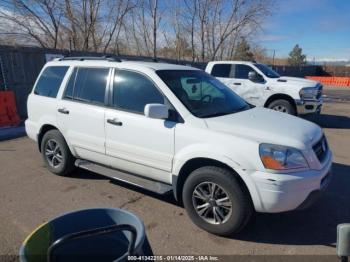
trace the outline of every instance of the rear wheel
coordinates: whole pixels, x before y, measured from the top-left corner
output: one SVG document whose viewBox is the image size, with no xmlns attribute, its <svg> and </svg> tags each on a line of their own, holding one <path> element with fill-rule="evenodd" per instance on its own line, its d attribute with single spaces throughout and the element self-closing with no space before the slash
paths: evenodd
<svg viewBox="0 0 350 262">
<path fill-rule="evenodd" d="M 278 99 L 271 102 L 267 107 L 273 110 L 289 114 L 294 115 L 296 115 L 296 111 L 293 105 L 287 100 L 282 99 Z"/>
<path fill-rule="evenodd" d="M 48 169 L 53 173 L 59 175 L 66 176 L 70 174 L 75 168 L 74 163 L 75 160 L 69 149 L 68 145 L 66 143 L 64 138 L 61 133 L 57 130 L 49 130 L 44 136 L 42 140 L 41 147 L 41 151 L 43 159 Z"/>
<path fill-rule="evenodd" d="M 183 190 L 183 199 L 184 205 L 189 216 L 196 225 L 205 230 L 211 233 L 226 236 L 239 232 L 247 223 L 253 212 L 253 209 L 249 198 L 242 188 L 234 175 L 230 170 L 213 166 L 206 166 L 198 169 L 192 172 L 186 181 Z"/>
</svg>

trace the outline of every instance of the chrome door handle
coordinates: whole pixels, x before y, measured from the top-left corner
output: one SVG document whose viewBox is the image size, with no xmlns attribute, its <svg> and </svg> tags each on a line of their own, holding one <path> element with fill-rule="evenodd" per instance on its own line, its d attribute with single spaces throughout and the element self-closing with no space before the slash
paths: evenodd
<svg viewBox="0 0 350 262">
<path fill-rule="evenodd" d="M 107 119 L 107 123 L 118 126 L 122 126 L 124 124 L 116 119 Z"/>
<path fill-rule="evenodd" d="M 234 85 L 241 85 L 241 83 L 234 83 Z"/>
<path fill-rule="evenodd" d="M 68 110 L 64 108 L 60 108 L 59 107 L 58 112 L 64 114 L 69 114 L 69 110 Z"/>
</svg>

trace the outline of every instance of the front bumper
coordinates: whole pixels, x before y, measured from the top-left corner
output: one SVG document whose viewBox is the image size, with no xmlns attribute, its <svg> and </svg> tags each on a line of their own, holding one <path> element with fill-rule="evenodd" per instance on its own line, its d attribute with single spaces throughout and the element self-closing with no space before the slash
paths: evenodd
<svg viewBox="0 0 350 262">
<path fill-rule="evenodd" d="M 318 200 L 322 195 L 327 187 L 328 187 L 331 177 L 331 172 L 330 172 L 322 179 L 321 184 L 321 188 L 316 190 L 312 191 L 304 201 L 302 204 L 297 207 L 297 210 L 303 210 L 308 208 L 318 201 Z"/>
<path fill-rule="evenodd" d="M 320 113 L 323 103 L 323 99 L 319 99 L 317 100 L 295 100 L 296 104 L 297 114 L 299 115 L 316 113 Z"/>
<path fill-rule="evenodd" d="M 328 154 L 324 162 L 322 170 L 310 170 L 292 173 L 281 174 L 277 173 L 271 173 L 256 171 L 252 174 L 257 194 L 257 198 L 253 199 L 255 209 L 257 212 L 274 213 L 289 211 L 297 209 L 302 209 L 308 206 L 317 199 L 317 196 L 325 190 L 329 184 L 331 179 L 332 153 L 328 150 Z"/>
</svg>

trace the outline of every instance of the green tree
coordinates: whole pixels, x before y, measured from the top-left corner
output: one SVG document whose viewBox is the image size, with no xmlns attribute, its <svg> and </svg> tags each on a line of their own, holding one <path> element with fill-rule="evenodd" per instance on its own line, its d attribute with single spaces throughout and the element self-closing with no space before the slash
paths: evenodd
<svg viewBox="0 0 350 262">
<path fill-rule="evenodd" d="M 253 52 L 252 52 L 249 44 L 245 38 L 241 38 L 241 39 L 238 43 L 236 49 L 235 47 L 234 58 L 236 60 L 246 61 L 250 61 L 254 60 L 254 56 Z"/>
<path fill-rule="evenodd" d="M 306 55 L 302 54 L 302 48 L 300 48 L 298 44 L 296 44 L 292 51 L 289 54 L 288 60 L 288 64 L 294 66 L 298 66 L 305 65 L 306 63 Z"/>
</svg>

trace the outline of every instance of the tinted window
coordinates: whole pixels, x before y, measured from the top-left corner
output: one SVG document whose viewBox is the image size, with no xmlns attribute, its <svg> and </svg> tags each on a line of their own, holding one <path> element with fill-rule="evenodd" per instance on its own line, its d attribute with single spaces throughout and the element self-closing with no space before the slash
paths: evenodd
<svg viewBox="0 0 350 262">
<path fill-rule="evenodd" d="M 140 74 L 134 72 L 128 71 L 117 71 L 114 79 L 113 90 L 113 105 L 118 108 L 143 114 L 145 105 L 151 103 L 157 103 L 164 104 L 164 97 L 152 82 L 147 78 Z"/>
<path fill-rule="evenodd" d="M 97 104 L 104 104 L 105 98 L 105 93 L 109 71 L 109 68 L 83 68 L 75 68 L 73 72 L 67 85 L 64 97 L 67 98 Z"/>
<path fill-rule="evenodd" d="M 220 77 L 227 78 L 231 77 L 231 65 L 229 64 L 215 64 L 212 69 L 211 75 L 212 75 L 216 77 Z"/>
<path fill-rule="evenodd" d="M 235 113 L 240 111 L 249 109 L 250 108 L 246 102 L 221 82 L 215 78 L 200 70 L 160 70 L 156 72 L 159 76 L 192 114 L 200 118 L 212 117 Z"/>
<path fill-rule="evenodd" d="M 182 78 L 181 79 L 181 83 L 182 87 L 186 93 L 187 97 L 191 100 L 201 100 L 206 98 L 209 99 L 208 96 L 212 99 L 219 98 L 223 98 L 223 94 L 216 89 L 212 87 L 212 85 L 206 82 L 201 82 L 197 80 L 199 79 L 192 77 L 184 77 Z"/>
<path fill-rule="evenodd" d="M 50 67 L 47 67 L 40 76 L 40 77 L 35 87 L 34 92 L 35 94 L 43 96 L 52 97 L 56 97 L 60 86 L 63 79 L 68 69 L 68 66 L 54 66 Z"/>
<path fill-rule="evenodd" d="M 250 71 L 254 71 L 254 69 L 249 66 L 245 65 L 235 65 L 235 78 L 240 79 L 248 79 L 248 74 Z"/>
</svg>

